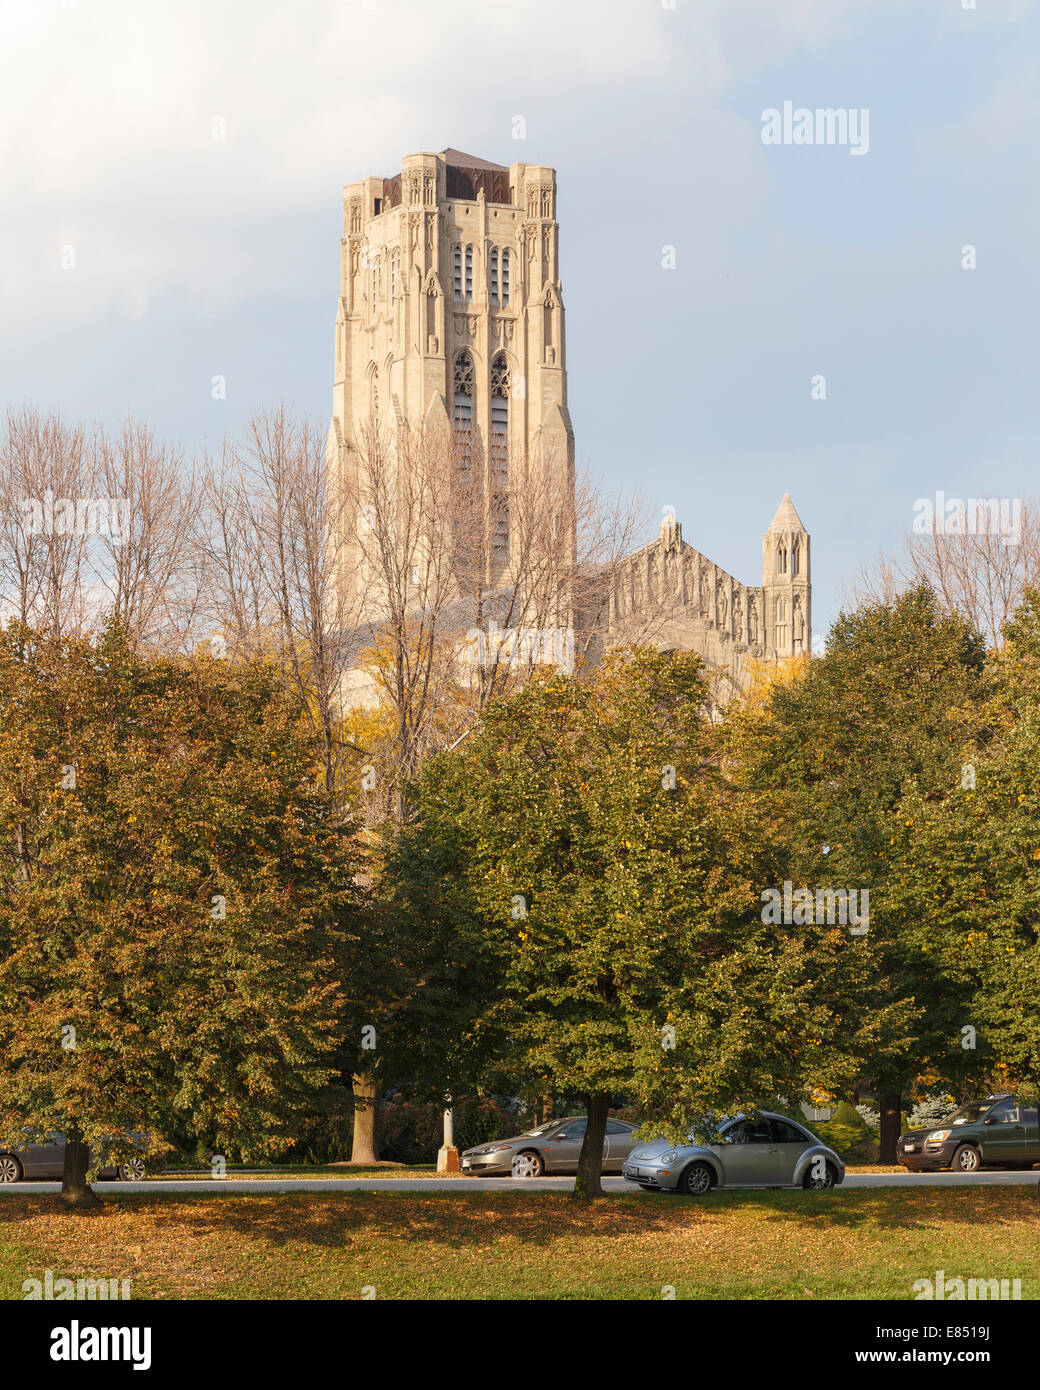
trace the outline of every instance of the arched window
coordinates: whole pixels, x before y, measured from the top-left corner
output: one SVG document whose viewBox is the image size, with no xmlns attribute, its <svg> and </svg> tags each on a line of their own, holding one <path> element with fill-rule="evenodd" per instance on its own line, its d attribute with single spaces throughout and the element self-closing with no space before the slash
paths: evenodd
<svg viewBox="0 0 1040 1390">
<path fill-rule="evenodd" d="M 792 544 L 791 557 L 791 573 L 793 577 L 799 575 L 800 561 L 800 546 L 797 540 Z"/>
<path fill-rule="evenodd" d="M 491 303 L 494 307 L 500 303 L 499 276 L 499 252 L 497 248 L 493 248 L 490 254 L 490 293 Z"/>
<path fill-rule="evenodd" d="M 490 445 L 491 479 L 493 487 L 506 487 L 508 483 L 508 443 L 510 376 L 508 364 L 504 354 L 500 353 L 493 360 L 491 368 L 491 428 Z"/>
<path fill-rule="evenodd" d="M 786 605 L 784 598 L 776 598 L 775 646 L 779 649 L 785 649 L 788 645 L 788 635 Z"/>
<path fill-rule="evenodd" d="M 508 307 L 510 302 L 510 250 L 504 249 L 501 254 L 500 303 L 502 307 Z"/>
<path fill-rule="evenodd" d="M 777 557 L 776 568 L 778 574 L 787 574 L 787 549 L 781 542 L 777 547 Z"/>
<path fill-rule="evenodd" d="M 474 250 L 472 245 L 468 245 L 465 249 L 465 277 L 464 298 L 466 302 L 472 301 L 473 295 L 473 266 Z"/>
<path fill-rule="evenodd" d="M 453 396 L 453 421 L 460 467 L 466 468 L 470 467 L 472 444 L 474 380 L 474 369 L 472 357 L 464 348 L 456 355 L 454 367 Z"/>
<path fill-rule="evenodd" d="M 457 303 L 462 301 L 462 245 L 456 245 L 453 250 L 453 283 L 454 299 Z"/>
</svg>

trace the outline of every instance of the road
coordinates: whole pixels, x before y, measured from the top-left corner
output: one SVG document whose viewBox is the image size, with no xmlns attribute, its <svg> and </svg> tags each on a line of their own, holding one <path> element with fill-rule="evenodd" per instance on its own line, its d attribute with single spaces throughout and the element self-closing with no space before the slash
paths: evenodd
<svg viewBox="0 0 1040 1390">
<path fill-rule="evenodd" d="M 511 1177 L 471 1179 L 335 1178 L 267 1179 L 232 1178 L 220 1180 L 210 1178 L 147 1180 L 136 1183 L 102 1182 L 96 1185 L 100 1195 L 110 1192 L 126 1195 L 165 1193 L 211 1195 L 215 1190 L 224 1193 L 372 1192 L 453 1191 L 465 1193 L 515 1190 L 567 1192 L 573 1185 L 573 1177 L 548 1177 L 518 1180 Z M 1009 1172 L 995 1171 L 975 1174 L 932 1173 L 848 1174 L 842 1189 L 889 1187 L 1008 1186 L 1033 1186 L 1040 1197 L 1040 1175 L 1036 1172 Z M 0 1184 L 0 1193 L 55 1194 L 61 1190 L 59 1181 Z M 635 1192 L 640 1190 L 620 1177 L 603 1177 L 604 1190 L 608 1193 Z"/>
</svg>

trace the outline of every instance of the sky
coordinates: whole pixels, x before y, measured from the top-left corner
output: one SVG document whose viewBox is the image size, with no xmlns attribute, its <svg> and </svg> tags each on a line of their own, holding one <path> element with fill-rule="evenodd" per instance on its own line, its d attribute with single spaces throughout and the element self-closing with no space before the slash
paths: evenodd
<svg viewBox="0 0 1040 1390">
<path fill-rule="evenodd" d="M 1036 331 L 1040 216 L 1040 33 L 1036 0 L 888 0 L 297 0 L 291 5 L 263 0 L 0 0 L 0 406 L 33 402 L 86 422 L 139 416 L 190 454 L 218 447 L 259 406 L 282 401 L 325 428 L 329 420 L 344 183 L 399 171 L 402 154 L 452 146 L 494 161 L 551 164 L 557 171 L 570 402 L 578 459 L 609 487 L 636 491 L 652 519 L 674 507 L 686 539 L 745 583 L 760 583 L 761 538 L 786 490 L 812 536 L 814 634 L 825 634 L 860 567 L 899 547 L 919 497 L 1035 497 L 1039 339 Z M 858 154 L 847 144 L 765 144 L 763 112 L 802 108 L 865 112 L 869 139 Z M 216 375 L 226 378 L 226 399 L 211 398 Z"/>
</svg>

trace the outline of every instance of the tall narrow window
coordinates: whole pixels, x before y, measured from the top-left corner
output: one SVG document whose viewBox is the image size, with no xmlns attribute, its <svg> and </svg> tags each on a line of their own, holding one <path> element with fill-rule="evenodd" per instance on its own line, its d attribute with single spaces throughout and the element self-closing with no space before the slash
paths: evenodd
<svg viewBox="0 0 1040 1390">
<path fill-rule="evenodd" d="M 493 306 L 500 304 L 499 293 L 499 250 L 496 248 L 490 252 L 490 288 L 491 302 Z"/>
<path fill-rule="evenodd" d="M 462 349 L 455 358 L 453 392 L 453 419 L 457 452 L 460 467 L 468 469 L 471 461 L 473 417 L 474 372 L 473 361 L 468 351 Z"/>
<path fill-rule="evenodd" d="M 775 643 L 776 649 L 785 649 L 788 645 L 788 635 L 786 605 L 784 598 L 777 598 L 776 603 L 776 622 Z"/>
<path fill-rule="evenodd" d="M 473 295 L 473 263 L 474 251 L 472 245 L 465 247 L 465 288 L 464 297 L 466 302 L 472 301 Z"/>
<path fill-rule="evenodd" d="M 508 446 L 510 377 L 508 364 L 504 355 L 500 353 L 493 360 L 491 370 L 491 424 L 490 447 L 491 478 L 492 488 L 505 488 L 508 483 Z"/>
<path fill-rule="evenodd" d="M 454 300 L 461 303 L 462 297 L 462 249 L 461 245 L 455 245 L 453 253 L 453 274 Z"/>
<path fill-rule="evenodd" d="M 506 249 L 501 252 L 501 294 L 500 303 L 502 307 L 508 307 L 510 302 L 510 251 Z"/>
<path fill-rule="evenodd" d="M 787 574 L 787 550 L 781 543 L 777 548 L 777 574 Z"/>
<path fill-rule="evenodd" d="M 491 544 L 493 561 L 504 563 L 508 561 L 509 553 L 509 517 L 504 502 L 500 501 L 494 517 Z"/>
<path fill-rule="evenodd" d="M 400 261 L 399 258 L 399 253 L 395 252 L 391 257 L 390 268 L 390 297 L 391 307 L 395 307 L 397 300 Z"/>
<path fill-rule="evenodd" d="M 792 576 L 798 576 L 800 565 L 800 547 L 797 541 L 792 544 L 791 557 L 791 572 Z"/>
</svg>

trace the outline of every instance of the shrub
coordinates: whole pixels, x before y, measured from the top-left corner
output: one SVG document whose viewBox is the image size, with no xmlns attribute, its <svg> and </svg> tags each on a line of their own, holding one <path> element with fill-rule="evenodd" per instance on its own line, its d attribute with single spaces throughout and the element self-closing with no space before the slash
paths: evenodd
<svg viewBox="0 0 1040 1390">
<path fill-rule="evenodd" d="M 930 1094 L 918 1101 L 908 1114 L 908 1124 L 910 1128 L 930 1128 L 936 1126 L 957 1108 L 957 1102 L 948 1094 Z"/>
<path fill-rule="evenodd" d="M 876 1163 L 879 1151 L 878 1138 L 865 1120 L 851 1104 L 841 1101 L 827 1122 L 815 1126 L 815 1131 L 823 1142 L 835 1150 L 845 1162 Z"/>
</svg>

